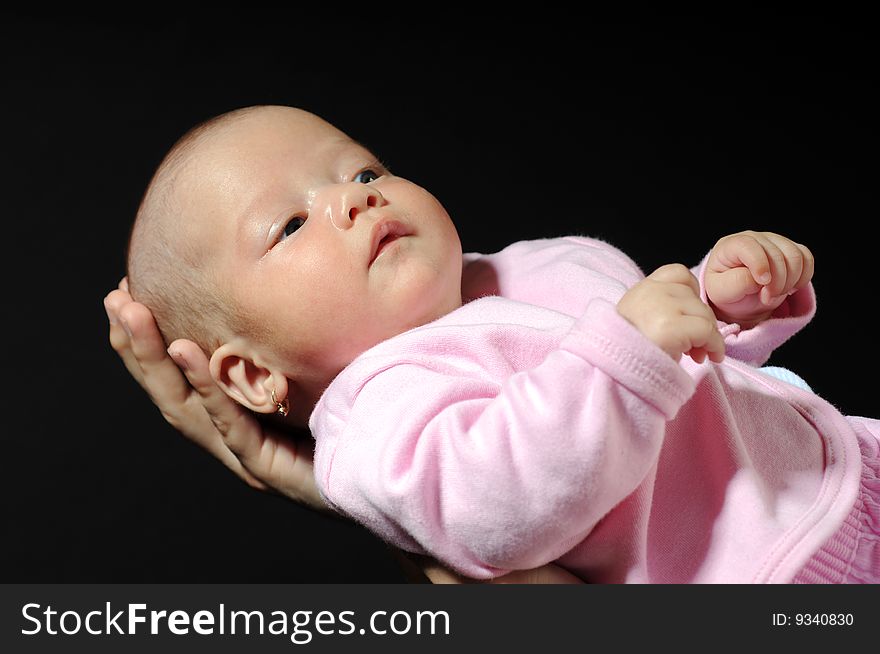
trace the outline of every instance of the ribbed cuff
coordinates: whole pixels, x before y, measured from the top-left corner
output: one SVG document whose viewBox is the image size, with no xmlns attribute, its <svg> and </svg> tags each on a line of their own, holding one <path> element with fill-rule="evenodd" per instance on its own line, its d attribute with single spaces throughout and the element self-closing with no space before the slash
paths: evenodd
<svg viewBox="0 0 880 654">
<path fill-rule="evenodd" d="M 680 408 L 695 392 L 695 383 L 683 368 L 666 353 L 646 337 L 633 325 L 617 312 L 616 306 L 604 299 L 595 299 L 589 305 L 570 332 L 560 343 L 560 347 L 579 356 L 604 372 L 647 402 L 653 405 L 669 420 L 673 419 Z"/>
</svg>

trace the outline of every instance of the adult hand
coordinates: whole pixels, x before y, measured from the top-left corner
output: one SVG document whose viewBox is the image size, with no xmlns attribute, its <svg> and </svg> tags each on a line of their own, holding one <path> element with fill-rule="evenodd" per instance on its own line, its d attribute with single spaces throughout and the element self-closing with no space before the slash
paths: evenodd
<svg viewBox="0 0 880 654">
<path fill-rule="evenodd" d="M 583 584 L 583 580 L 557 565 L 550 563 L 537 568 L 525 570 L 514 570 L 505 575 L 494 578 L 484 583 L 499 584 Z M 404 556 L 412 560 L 424 576 L 433 584 L 455 584 L 480 583 L 451 571 L 430 558 L 408 554 Z M 406 571 L 406 564 L 401 565 Z"/>
<path fill-rule="evenodd" d="M 315 509 L 329 511 L 319 495 L 314 482 L 311 440 L 292 438 L 280 429 L 263 425 L 248 411 L 233 401 L 217 387 L 209 373 L 207 356 L 191 341 L 177 340 L 169 350 L 175 354 L 175 361 L 170 355 L 148 307 L 132 300 L 128 292 L 127 281 L 123 279 L 104 301 L 110 324 L 110 342 L 130 373 L 146 392 L 168 422 L 185 436 L 205 449 L 251 486 L 263 490 L 273 490 Z"/>
<path fill-rule="evenodd" d="M 132 376 L 146 392 L 168 422 L 185 436 L 212 454 L 252 487 L 277 492 L 316 510 L 330 512 L 320 497 L 314 481 L 311 439 L 293 438 L 281 428 L 264 425 L 249 412 L 229 398 L 214 382 L 209 373 L 207 357 L 194 342 L 177 340 L 167 349 L 149 308 L 131 299 L 125 277 L 118 288 L 107 295 L 104 302 L 110 324 L 110 342 Z M 412 580 L 419 573 L 434 583 L 465 583 L 471 581 L 444 568 L 432 559 L 397 552 L 401 564 Z M 556 565 L 549 564 L 532 570 L 516 571 L 492 580 L 493 583 L 582 583 L 579 579 Z"/>
</svg>

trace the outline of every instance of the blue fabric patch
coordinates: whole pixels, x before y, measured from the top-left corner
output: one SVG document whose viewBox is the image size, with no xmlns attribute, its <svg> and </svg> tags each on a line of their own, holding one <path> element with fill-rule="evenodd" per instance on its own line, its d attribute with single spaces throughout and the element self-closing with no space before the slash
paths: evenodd
<svg viewBox="0 0 880 654">
<path fill-rule="evenodd" d="M 786 368 L 773 366 L 766 366 L 759 369 L 762 372 L 770 376 L 778 379 L 800 388 L 809 392 L 813 392 L 812 388 L 799 376 Z"/>
</svg>

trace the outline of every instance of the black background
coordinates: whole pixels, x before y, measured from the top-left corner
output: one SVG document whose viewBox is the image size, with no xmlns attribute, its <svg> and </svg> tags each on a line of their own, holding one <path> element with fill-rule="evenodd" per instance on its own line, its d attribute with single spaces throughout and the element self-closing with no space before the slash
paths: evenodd
<svg viewBox="0 0 880 654">
<path fill-rule="evenodd" d="M 4 358 L 0 580 L 25 582 L 262 582 L 399 581 L 404 579 L 385 547 L 360 529 L 251 489 L 168 427 L 110 349 L 102 300 L 122 276 L 124 244 L 141 193 L 166 149 L 195 122 L 240 106 L 264 103 L 292 104 L 316 112 L 377 152 L 394 170 L 431 190 L 453 215 L 466 251 L 494 251 L 515 240 L 579 233 L 605 238 L 631 255 L 646 272 L 668 261 L 695 265 L 721 235 L 744 229 L 774 230 L 810 246 L 817 259 L 818 318 L 770 360 L 798 371 L 820 394 L 848 414 L 878 416 L 874 385 L 853 378 L 877 368 L 875 242 L 867 229 L 876 223 L 876 50 L 863 16 L 642 16 L 619 20 L 559 16 L 545 22 L 474 22 L 467 17 L 427 15 L 418 25 L 389 24 L 375 8 L 364 7 L 350 19 L 267 13 L 258 19 L 233 13 L 148 15 L 136 19 L 4 13 L 0 33 L 3 94 Z"/>
</svg>

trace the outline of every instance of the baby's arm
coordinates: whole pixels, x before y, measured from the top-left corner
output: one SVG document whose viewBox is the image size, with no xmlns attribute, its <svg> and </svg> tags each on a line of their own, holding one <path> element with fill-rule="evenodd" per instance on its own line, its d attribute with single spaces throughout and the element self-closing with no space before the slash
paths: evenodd
<svg viewBox="0 0 880 654">
<path fill-rule="evenodd" d="M 330 503 L 398 546 L 410 551 L 427 552 L 466 575 L 478 578 L 497 576 L 507 570 L 531 568 L 557 558 L 582 539 L 615 506 L 634 491 L 656 463 L 667 423 L 694 391 L 693 379 L 670 357 L 643 336 L 606 301 L 597 298 L 551 352 L 537 359 L 539 363 L 498 382 L 490 372 L 528 351 L 528 340 L 515 342 L 520 326 L 494 325 L 491 333 L 472 334 L 472 325 L 425 329 L 420 346 L 437 348 L 441 357 L 420 356 L 409 346 L 405 354 L 358 361 L 330 386 L 313 415 L 312 430 L 319 435 L 315 459 L 318 485 Z"/>
<path fill-rule="evenodd" d="M 600 295 L 616 303 L 626 291 L 645 279 L 645 275 L 629 257 L 608 243 L 583 237 L 566 237 L 515 244 L 494 255 L 480 255 L 478 269 L 489 269 L 492 274 L 483 274 L 491 283 L 480 285 L 478 278 L 471 289 L 467 286 L 474 276 L 467 266 L 462 288 L 474 297 L 493 292 L 527 303 L 541 305 L 574 316 L 580 316 L 591 295 Z M 706 288 L 712 289 L 719 320 L 718 326 L 728 356 L 759 366 L 768 359 L 772 351 L 808 323 L 815 311 L 815 296 L 808 278 L 812 276 L 812 256 L 806 248 L 799 247 L 801 264 L 794 250 L 787 254 L 778 245 L 779 254 L 766 263 L 771 273 L 771 281 L 765 294 L 775 295 L 769 317 L 761 315 L 768 307 L 754 316 L 746 316 L 734 310 L 725 315 L 726 303 L 713 286 L 719 281 L 728 282 L 736 275 L 749 274 L 748 267 L 738 266 L 736 258 L 719 259 L 720 253 L 730 257 L 729 250 L 749 247 L 747 233 L 725 237 L 699 265 L 691 269 L 700 284 L 700 298 L 708 305 L 713 305 Z M 762 323 L 754 324 L 756 318 L 765 318 Z M 792 296 L 784 293 L 798 289 Z M 743 322 L 726 322 L 735 318 Z M 708 267 L 711 256 L 713 268 Z"/>
<path fill-rule="evenodd" d="M 721 238 L 703 262 L 692 270 L 700 282 L 702 299 L 714 309 L 729 356 L 756 365 L 765 363 L 774 350 L 807 324 L 815 314 L 816 302 L 811 280 L 814 272 L 814 257 L 808 248 L 774 233 L 746 231 Z"/>
</svg>

